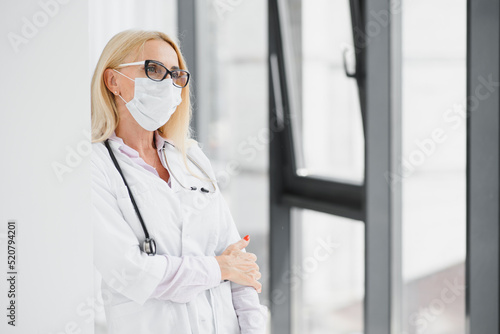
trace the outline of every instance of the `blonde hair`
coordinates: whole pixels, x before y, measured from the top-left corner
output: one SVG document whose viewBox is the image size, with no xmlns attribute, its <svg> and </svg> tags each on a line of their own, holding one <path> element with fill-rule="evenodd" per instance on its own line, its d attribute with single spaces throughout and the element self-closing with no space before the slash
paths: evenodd
<svg viewBox="0 0 500 334">
<path fill-rule="evenodd" d="M 105 70 L 109 68 L 116 68 L 119 64 L 123 63 L 126 57 L 133 53 L 139 53 L 143 48 L 145 43 L 150 40 L 162 40 L 168 43 L 175 51 L 177 55 L 180 69 L 187 70 L 187 66 L 178 46 L 170 37 L 160 31 L 126 30 L 117 34 L 108 42 L 103 51 L 96 66 L 91 83 L 91 116 L 92 142 L 101 142 L 109 138 L 116 128 L 119 121 L 119 115 L 115 100 L 113 93 L 109 91 L 105 84 L 104 75 Z M 177 148 L 182 154 L 187 167 L 186 150 L 196 141 L 191 138 L 192 131 L 190 127 L 190 123 L 192 112 L 190 97 L 189 85 L 182 89 L 181 97 L 182 101 L 167 123 L 158 129 L 162 137 L 172 140 Z"/>
</svg>

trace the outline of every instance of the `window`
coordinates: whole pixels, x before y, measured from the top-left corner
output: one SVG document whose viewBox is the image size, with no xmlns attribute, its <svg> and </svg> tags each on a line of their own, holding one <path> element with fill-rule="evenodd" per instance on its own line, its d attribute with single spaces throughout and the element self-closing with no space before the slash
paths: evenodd
<svg viewBox="0 0 500 334">
<path fill-rule="evenodd" d="M 465 333 L 465 288 L 466 222 L 466 178 L 465 171 L 466 149 L 466 1 L 426 1 L 404 2 L 402 8 L 402 22 L 403 54 L 402 65 L 403 83 L 402 87 L 403 105 L 403 154 L 401 158 L 402 206 L 403 210 L 402 227 L 402 270 L 403 284 L 402 307 L 402 329 L 408 333 Z M 442 19 L 446 14 L 446 24 Z M 425 24 L 420 23 L 425 16 Z"/>
<path fill-rule="evenodd" d="M 363 130 L 359 94 L 356 79 L 348 76 L 346 71 L 350 74 L 355 72 L 355 56 L 352 32 L 352 26 L 349 1 L 306 1 L 296 0 L 291 2 L 279 1 L 282 12 L 284 47 L 289 52 L 287 72 L 290 94 L 291 120 L 295 137 L 295 153 L 296 173 L 300 176 L 311 176 L 361 184 L 364 176 L 364 149 Z"/>
<path fill-rule="evenodd" d="M 364 146 L 362 121 L 359 95 L 356 80 L 347 76 L 344 67 L 344 54 L 350 72 L 354 72 L 354 50 L 349 1 L 324 1 L 316 0 L 314 1 L 299 1 L 293 9 L 301 7 L 300 18 L 291 29 L 298 31 L 297 38 L 292 38 L 300 52 L 296 58 L 298 60 L 296 82 L 301 92 L 300 113 L 296 121 L 298 133 L 301 137 L 297 144 L 298 175 L 314 175 L 362 183 L 364 175 Z"/>
<path fill-rule="evenodd" d="M 197 140 L 202 144 L 204 151 L 211 160 L 219 185 L 242 237 L 248 233 L 252 238 L 246 250 L 256 254 L 262 277 L 260 281 L 263 286 L 262 292 L 259 296 L 262 304 L 269 305 L 268 237 L 269 233 L 269 202 L 268 152 L 270 137 L 267 124 L 267 102 L 268 96 L 266 35 L 267 37 L 266 21 L 267 13 L 266 2 L 262 0 L 234 2 L 201 1 L 195 2 L 196 18 L 194 22 L 196 34 L 196 70 L 193 80 L 195 87 L 195 118 Z M 180 31 L 181 36 L 190 31 Z"/>
<path fill-rule="evenodd" d="M 270 147 L 271 193 L 271 290 L 271 310 L 273 318 L 272 333 L 360 333 L 364 330 L 365 256 L 365 233 L 363 203 L 363 184 L 365 172 L 362 97 L 363 77 L 355 72 L 362 66 L 355 61 L 362 56 L 354 52 L 352 32 L 357 24 L 350 21 L 352 3 L 346 1 L 270 1 L 269 25 L 270 106 L 270 129 L 275 131 Z M 318 247 L 329 242 L 344 245 L 324 256 L 318 255 L 323 251 Z M 355 21 L 360 20 L 356 9 Z"/>
<path fill-rule="evenodd" d="M 293 305 L 293 333 L 321 334 L 326 333 L 363 333 L 364 269 L 364 223 L 358 221 L 308 210 L 294 209 L 292 213 L 292 264 L 289 274 L 283 277 L 290 280 Z"/>
</svg>

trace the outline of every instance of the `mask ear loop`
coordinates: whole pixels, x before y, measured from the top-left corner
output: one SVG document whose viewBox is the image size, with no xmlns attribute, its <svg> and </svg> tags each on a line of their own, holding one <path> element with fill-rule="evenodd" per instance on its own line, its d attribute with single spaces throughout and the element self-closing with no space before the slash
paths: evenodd
<svg viewBox="0 0 500 334">
<path fill-rule="evenodd" d="M 115 69 L 112 69 L 116 72 L 127 78 L 132 81 L 135 82 L 135 80 L 120 72 Z M 119 93 L 118 95 L 122 100 L 126 105 L 128 102 L 124 100 L 124 99 Z"/>
<path fill-rule="evenodd" d="M 113 69 L 114 71 L 122 75 L 123 76 L 124 76 L 130 80 L 135 82 L 135 80 L 120 72 L 115 69 Z"/>
<path fill-rule="evenodd" d="M 128 104 L 128 102 L 124 100 L 124 99 L 119 93 L 118 95 L 122 100 L 125 104 Z"/>
</svg>

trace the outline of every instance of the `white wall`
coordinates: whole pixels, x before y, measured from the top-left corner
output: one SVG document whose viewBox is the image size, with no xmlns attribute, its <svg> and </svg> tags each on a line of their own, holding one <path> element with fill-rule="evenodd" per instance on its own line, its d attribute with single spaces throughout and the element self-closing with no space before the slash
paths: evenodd
<svg viewBox="0 0 500 334">
<path fill-rule="evenodd" d="M 90 150 L 90 121 L 88 65 L 89 61 L 87 7 L 86 1 L 54 0 L 2 1 L 0 8 L 1 51 L 0 58 L 2 77 L 0 85 L 1 112 L 0 131 L 1 154 L 0 193 L 0 261 L 2 270 L 0 284 L 0 305 L 3 310 L 0 325 L 0 333 L 93 333 L 92 311 L 87 303 L 92 302 L 92 248 L 90 214 L 90 179 L 88 154 Z M 16 299 L 16 327 L 8 326 L 5 314 L 8 301 L 6 278 L 7 247 L 6 228 L 8 219 L 17 220 L 16 267 L 17 276 Z"/>
<path fill-rule="evenodd" d="M 137 29 L 158 30 L 163 32 L 176 39 L 177 27 L 177 0 L 150 0 L 146 1 L 134 0 L 109 0 L 105 1 L 89 0 L 89 22 L 90 44 L 91 57 L 90 62 L 92 72 L 105 45 L 115 34 L 127 29 Z"/>
</svg>

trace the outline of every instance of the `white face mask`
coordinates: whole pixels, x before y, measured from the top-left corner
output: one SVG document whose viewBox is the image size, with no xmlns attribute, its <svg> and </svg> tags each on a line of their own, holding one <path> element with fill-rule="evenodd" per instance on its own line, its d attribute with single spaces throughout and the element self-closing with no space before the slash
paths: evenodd
<svg viewBox="0 0 500 334">
<path fill-rule="evenodd" d="M 159 82 L 146 78 L 140 78 L 132 79 L 120 72 L 115 70 L 118 73 L 135 82 L 134 96 L 132 100 L 127 103 L 120 94 L 119 96 L 126 104 L 128 110 L 141 127 L 149 131 L 154 131 L 165 124 L 176 110 L 177 106 L 182 102 L 181 94 L 182 88 L 176 87 L 172 84 L 172 79 L 165 79 Z"/>
</svg>

